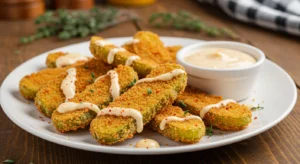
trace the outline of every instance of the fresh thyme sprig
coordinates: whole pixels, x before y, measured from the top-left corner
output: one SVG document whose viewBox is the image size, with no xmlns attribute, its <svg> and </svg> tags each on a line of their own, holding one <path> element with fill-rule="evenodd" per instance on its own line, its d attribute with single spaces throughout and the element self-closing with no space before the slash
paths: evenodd
<svg viewBox="0 0 300 164">
<path fill-rule="evenodd" d="M 252 111 L 261 110 L 265 108 L 261 106 L 260 105 L 259 103 L 256 107 L 252 107 L 251 109 Z"/>
<path fill-rule="evenodd" d="M 64 9 L 60 9 L 56 11 L 48 11 L 46 12 L 35 20 L 35 24 L 38 25 L 37 31 L 33 34 L 29 36 L 20 38 L 20 42 L 26 44 L 38 39 L 45 38 L 53 36 L 57 36 L 59 39 L 64 40 L 76 37 L 84 37 L 89 35 L 94 34 L 116 24 L 127 21 L 135 19 L 133 15 L 127 11 L 123 10 L 118 10 L 114 8 L 101 9 L 96 7 L 88 11 L 69 11 Z"/>
<path fill-rule="evenodd" d="M 212 126 L 211 124 L 210 127 L 206 127 L 206 135 L 211 136 L 213 135 Z"/>
<path fill-rule="evenodd" d="M 173 28 L 181 30 L 195 31 L 198 32 L 202 31 L 206 33 L 210 36 L 223 36 L 228 37 L 233 39 L 237 39 L 238 37 L 235 33 L 228 29 L 224 28 L 220 28 L 213 26 L 209 25 L 202 21 L 195 15 L 187 11 L 182 10 L 175 13 L 155 13 L 151 15 L 149 19 L 149 23 L 155 27 L 160 28 Z"/>
</svg>

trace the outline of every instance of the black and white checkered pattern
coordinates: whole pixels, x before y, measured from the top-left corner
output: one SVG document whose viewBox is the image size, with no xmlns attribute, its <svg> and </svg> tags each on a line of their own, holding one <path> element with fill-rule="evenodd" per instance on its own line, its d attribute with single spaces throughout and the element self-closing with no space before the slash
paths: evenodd
<svg viewBox="0 0 300 164">
<path fill-rule="evenodd" d="M 238 20 L 245 22 L 253 23 L 263 27 L 269 28 L 275 30 L 283 31 L 295 35 L 300 35 L 300 0 L 197 0 L 200 2 L 206 2 L 217 6 L 223 10 L 224 12 Z"/>
</svg>

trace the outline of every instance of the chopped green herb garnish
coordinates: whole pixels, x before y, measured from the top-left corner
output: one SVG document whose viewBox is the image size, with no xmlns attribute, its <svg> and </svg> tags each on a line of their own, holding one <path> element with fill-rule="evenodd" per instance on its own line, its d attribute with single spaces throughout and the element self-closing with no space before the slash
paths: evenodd
<svg viewBox="0 0 300 164">
<path fill-rule="evenodd" d="M 95 91 L 91 89 L 90 92 L 94 93 L 93 92 Z"/>
<path fill-rule="evenodd" d="M 152 90 L 149 88 L 147 88 L 147 93 L 148 95 L 152 94 Z"/>
<path fill-rule="evenodd" d="M 178 105 L 182 108 L 186 108 L 188 106 L 182 101 L 184 100 L 179 100 Z"/>
<path fill-rule="evenodd" d="M 206 127 L 206 135 L 211 136 L 213 135 L 212 126 L 211 124 L 210 127 Z"/>
<path fill-rule="evenodd" d="M 95 76 L 93 72 L 91 72 L 91 76 L 94 80 L 95 78 Z"/>
<path fill-rule="evenodd" d="M 136 79 L 133 79 L 135 80 L 131 81 L 129 85 L 128 86 L 128 87 L 132 87 L 136 82 Z"/>
<path fill-rule="evenodd" d="M 10 159 L 6 159 L 8 160 L 3 161 L 3 163 L 10 164 L 14 163 L 16 162 Z"/>
<path fill-rule="evenodd" d="M 84 68 L 86 69 L 90 68 L 86 65 L 84 65 Z"/>
<path fill-rule="evenodd" d="M 185 110 L 184 113 L 184 117 L 188 112 L 189 114 L 189 110 Z"/>
<path fill-rule="evenodd" d="M 259 105 L 261 104 L 258 104 L 257 107 L 252 107 L 251 109 L 252 111 L 261 110 L 265 108 Z"/>
<path fill-rule="evenodd" d="M 92 81 L 91 79 L 92 83 L 95 81 L 95 75 L 92 71 L 91 73 Z"/>
</svg>

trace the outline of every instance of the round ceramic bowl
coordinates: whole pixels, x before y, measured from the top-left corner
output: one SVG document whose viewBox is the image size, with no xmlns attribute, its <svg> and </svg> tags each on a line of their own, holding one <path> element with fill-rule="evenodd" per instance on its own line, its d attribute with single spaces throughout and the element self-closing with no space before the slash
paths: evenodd
<svg viewBox="0 0 300 164">
<path fill-rule="evenodd" d="M 210 94 L 219 95 L 226 99 L 233 99 L 239 101 L 246 99 L 250 94 L 257 78 L 257 76 L 265 60 L 265 56 L 263 52 L 259 49 L 255 47 L 245 44 L 236 42 L 226 41 L 210 41 L 208 42 L 203 42 L 185 47 L 178 52 L 176 57 L 177 63 L 181 64 L 185 68 L 188 75 L 188 85 L 198 88 L 201 90 Z M 240 51 L 250 55 L 254 57 L 257 62 L 253 64 L 246 67 L 238 68 L 215 69 L 211 68 L 206 68 L 195 66 L 186 62 L 184 58 L 190 55 L 195 51 L 205 47 L 216 47 L 232 49 Z"/>
</svg>

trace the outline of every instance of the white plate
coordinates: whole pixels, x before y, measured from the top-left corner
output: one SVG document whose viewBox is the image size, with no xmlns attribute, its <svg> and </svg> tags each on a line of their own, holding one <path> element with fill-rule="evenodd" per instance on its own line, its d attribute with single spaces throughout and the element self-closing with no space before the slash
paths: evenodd
<svg viewBox="0 0 300 164">
<path fill-rule="evenodd" d="M 46 118 L 39 113 L 32 102 L 28 105 L 28 101 L 21 96 L 18 89 L 18 84 L 21 78 L 26 75 L 39 70 L 45 67 L 45 61 L 46 57 L 49 52 L 46 52 L 25 62 L 9 74 L 4 81 L 1 87 L 0 97 L 3 110 L 10 119 L 19 126 L 28 132 L 39 137 L 52 142 L 74 148 L 92 151 L 119 154 L 168 154 L 186 152 L 207 149 L 229 144 L 240 141 L 258 134 L 274 126 L 288 115 L 294 107 L 297 96 L 296 88 L 292 79 L 284 70 L 269 60 L 266 61 L 251 96 L 241 103 L 257 105 L 259 102 L 265 109 L 253 112 L 253 117 L 257 118 L 244 130 L 236 132 L 228 132 L 220 134 L 220 131 L 214 129 L 214 135 L 211 137 L 204 136 L 199 143 L 193 144 L 184 144 L 173 141 L 155 132 L 147 130 L 124 142 L 116 145 L 110 146 L 100 145 L 92 137 L 87 129 L 64 134 L 57 132 L 53 126 L 49 123 L 50 119 Z M 77 52 L 90 55 L 89 48 L 89 42 L 85 42 L 56 49 L 51 51 L 56 51 Z M 142 138 L 153 138 L 161 144 L 161 148 L 155 149 L 140 149 L 134 148 L 135 143 Z M 200 42 L 200 40 L 166 37 L 162 37 L 163 42 L 167 45 L 182 45 L 184 46 L 195 43 Z M 113 44 L 120 45 L 131 38 L 126 37 L 122 38 L 114 38 L 110 39 Z"/>
</svg>

